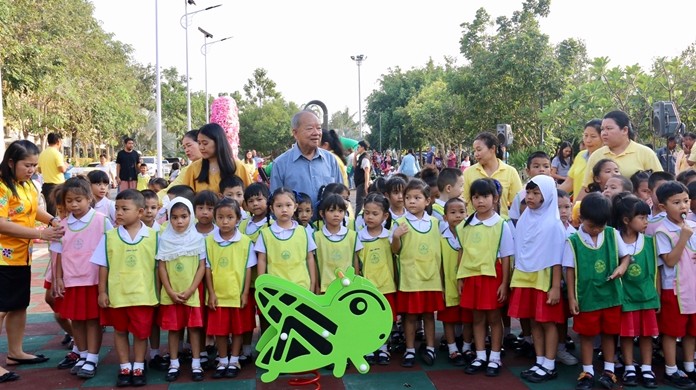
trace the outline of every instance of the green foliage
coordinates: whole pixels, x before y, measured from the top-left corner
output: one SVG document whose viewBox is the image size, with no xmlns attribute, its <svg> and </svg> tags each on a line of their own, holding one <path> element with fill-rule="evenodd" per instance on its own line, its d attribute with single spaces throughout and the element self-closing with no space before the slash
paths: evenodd
<svg viewBox="0 0 696 390">
<path fill-rule="evenodd" d="M 249 105 L 239 114 L 240 126 L 240 151 L 251 149 L 256 149 L 260 154 L 277 156 L 289 148 L 292 144 L 294 140 L 292 136 L 290 123 L 293 115 L 299 111 L 299 107 L 293 102 L 288 103 L 281 97 L 270 100 L 268 100 L 261 106 Z"/>
</svg>

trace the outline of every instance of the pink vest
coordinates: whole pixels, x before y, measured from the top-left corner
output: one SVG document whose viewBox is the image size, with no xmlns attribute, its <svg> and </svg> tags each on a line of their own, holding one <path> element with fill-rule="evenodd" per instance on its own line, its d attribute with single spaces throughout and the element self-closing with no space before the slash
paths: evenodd
<svg viewBox="0 0 696 390">
<path fill-rule="evenodd" d="M 65 287 L 88 286 L 97 285 L 99 282 L 99 266 L 90 262 L 93 253 L 105 232 L 105 220 L 107 217 L 103 213 L 95 212 L 89 224 L 80 230 L 74 231 L 69 228 L 67 222 L 67 218 L 61 221 L 61 225 L 65 228 L 65 233 L 62 239 L 62 257 L 63 279 Z"/>
<path fill-rule="evenodd" d="M 45 272 L 45 281 L 51 283 L 53 282 L 53 268 L 55 265 L 56 259 L 58 254 L 52 251 L 49 251 L 50 259 Z"/>
<path fill-rule="evenodd" d="M 674 292 L 677 297 L 681 314 L 696 314 L 696 248 L 690 248 L 688 242 L 681 254 L 679 262 L 675 265 L 676 275 L 674 287 Z M 657 232 L 665 233 L 670 239 L 673 246 L 679 240 L 679 233 L 669 231 L 661 225 L 657 228 Z"/>
<path fill-rule="evenodd" d="M 662 215 L 656 216 L 653 217 L 648 220 L 648 225 L 644 234 L 650 236 L 655 236 L 655 234 L 659 227 L 661 227 L 663 222 L 666 217 L 663 213 Z"/>
</svg>

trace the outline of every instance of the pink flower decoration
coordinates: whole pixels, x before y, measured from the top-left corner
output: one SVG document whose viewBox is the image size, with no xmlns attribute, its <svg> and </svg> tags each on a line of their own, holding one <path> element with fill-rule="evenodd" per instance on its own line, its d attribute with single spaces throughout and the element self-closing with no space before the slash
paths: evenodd
<svg viewBox="0 0 696 390">
<path fill-rule="evenodd" d="M 238 155 L 239 141 L 239 127 L 238 108 L 234 99 L 228 96 L 220 96 L 222 97 L 215 98 L 211 106 L 210 122 L 219 124 L 224 130 L 228 141 L 231 147 L 234 158 L 236 159 Z"/>
</svg>

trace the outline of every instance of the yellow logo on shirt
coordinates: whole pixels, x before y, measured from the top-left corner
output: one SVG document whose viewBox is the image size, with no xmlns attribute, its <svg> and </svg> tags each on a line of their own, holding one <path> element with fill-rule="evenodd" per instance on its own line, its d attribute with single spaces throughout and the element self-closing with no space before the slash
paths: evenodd
<svg viewBox="0 0 696 390">
<path fill-rule="evenodd" d="M 133 255 L 131 255 L 127 257 L 125 264 L 129 267 L 135 267 L 135 266 L 137 262 L 136 257 Z"/>
<path fill-rule="evenodd" d="M 469 240 L 470 240 L 472 244 L 477 244 L 481 242 L 482 238 L 481 233 L 479 232 L 474 232 L 474 233 L 470 235 Z"/>
<path fill-rule="evenodd" d="M 642 271 L 642 270 L 639 264 L 634 263 L 629 266 L 628 271 L 629 276 L 633 277 L 637 277 L 641 275 Z"/>
<path fill-rule="evenodd" d="M 291 254 L 290 251 L 286 250 L 285 250 L 281 252 L 281 258 L 284 260 L 289 260 L 291 258 Z"/>
<path fill-rule="evenodd" d="M 600 259 L 595 262 L 594 267 L 596 273 L 604 273 L 606 270 L 606 265 L 604 261 Z"/>
<path fill-rule="evenodd" d="M 229 264 L 229 259 L 226 257 L 221 257 L 219 261 L 219 266 L 222 267 L 227 267 Z"/>
<path fill-rule="evenodd" d="M 429 245 L 424 243 L 423 243 L 419 245 L 418 249 L 419 253 L 423 255 L 427 255 L 429 252 Z"/>
<path fill-rule="evenodd" d="M 178 262 L 175 267 L 176 272 L 178 272 L 180 273 L 184 271 L 184 265 L 182 263 Z"/>
</svg>

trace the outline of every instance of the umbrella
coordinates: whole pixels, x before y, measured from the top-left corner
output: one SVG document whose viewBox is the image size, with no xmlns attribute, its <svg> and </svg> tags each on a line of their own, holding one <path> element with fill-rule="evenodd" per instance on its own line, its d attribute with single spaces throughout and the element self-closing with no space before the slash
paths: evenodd
<svg viewBox="0 0 696 390">
<path fill-rule="evenodd" d="M 352 149 L 356 149 L 359 141 L 352 139 L 344 137 L 340 137 L 340 142 L 341 140 L 342 145 L 345 149 L 352 148 Z"/>
</svg>

